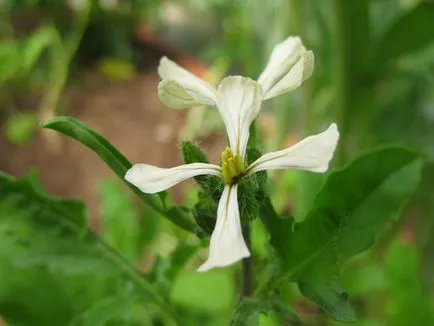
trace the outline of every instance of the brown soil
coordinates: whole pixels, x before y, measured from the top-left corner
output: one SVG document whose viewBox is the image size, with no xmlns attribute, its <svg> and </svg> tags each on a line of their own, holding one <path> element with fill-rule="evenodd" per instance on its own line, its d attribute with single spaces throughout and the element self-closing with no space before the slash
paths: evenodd
<svg viewBox="0 0 434 326">
<path fill-rule="evenodd" d="M 86 81 L 79 88 L 66 90 L 63 101 L 68 108 L 67 114 L 78 118 L 103 135 L 132 162 L 146 162 L 167 168 L 180 163 L 178 134 L 186 115 L 186 111 L 177 111 L 166 108 L 158 99 L 157 90 L 159 79 L 154 68 L 151 72 L 138 76 L 132 80 L 121 82 L 105 82 L 99 77 L 89 73 Z M 82 145 L 62 135 L 59 136 L 60 148 L 56 151 L 52 151 L 42 132 L 56 133 L 42 128 L 27 147 L 19 147 L 12 144 L 2 134 L 0 137 L 0 170 L 19 176 L 26 175 L 31 167 L 37 167 L 42 183 L 49 192 L 61 196 L 82 198 L 88 206 L 92 217 L 97 216 L 98 204 L 98 185 L 101 178 L 115 178 L 114 174 L 97 155 Z M 203 143 L 208 147 L 213 147 L 213 139 Z"/>
</svg>

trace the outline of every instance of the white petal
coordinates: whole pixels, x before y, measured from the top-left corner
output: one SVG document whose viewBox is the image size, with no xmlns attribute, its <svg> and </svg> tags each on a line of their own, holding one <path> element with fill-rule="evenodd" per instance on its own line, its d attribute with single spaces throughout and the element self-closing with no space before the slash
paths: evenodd
<svg viewBox="0 0 434 326">
<path fill-rule="evenodd" d="M 219 202 L 218 208 L 216 225 L 211 237 L 208 258 L 206 262 L 197 269 L 201 272 L 217 267 L 222 267 L 230 265 L 246 257 L 251 256 L 243 238 L 237 198 L 237 185 L 226 185 Z"/>
<path fill-rule="evenodd" d="M 295 168 L 316 172 L 323 172 L 327 171 L 329 163 L 333 156 L 339 137 L 339 133 L 336 124 L 332 123 L 327 130 L 319 134 L 307 137 L 302 140 L 293 146 L 283 150 L 274 152 L 267 153 L 254 162 L 247 168 L 246 175 L 249 175 L 256 172 L 264 170 Z"/>
<path fill-rule="evenodd" d="M 235 153 L 244 158 L 245 153 L 249 136 L 249 129 L 252 122 L 257 116 L 261 107 L 262 95 L 261 89 L 258 83 L 248 78 L 237 76 L 224 78 L 220 84 L 217 91 L 217 107 L 225 123 L 231 149 Z"/>
<path fill-rule="evenodd" d="M 162 80 L 158 87 L 158 94 L 163 103 L 174 109 L 186 108 L 201 105 L 215 105 L 216 98 L 215 90 L 211 85 L 178 65 L 164 56 L 160 61 L 158 72 Z"/>
<path fill-rule="evenodd" d="M 312 75 L 314 68 L 314 55 L 312 51 L 306 51 L 302 56 L 286 75 L 285 75 L 264 95 L 264 100 L 278 96 L 284 93 L 292 91 L 296 89 L 301 85 L 303 81 L 307 79 Z"/>
<path fill-rule="evenodd" d="M 125 179 L 145 193 L 155 193 L 163 191 L 183 181 L 195 176 L 207 174 L 221 176 L 220 167 L 216 165 L 204 163 L 193 163 L 170 168 L 160 168 L 152 165 L 144 164 L 136 164 L 128 170 L 125 176 Z"/>
<path fill-rule="evenodd" d="M 312 75 L 314 63 L 314 57 L 312 52 L 306 50 L 300 38 L 298 37 L 289 37 L 283 42 L 275 46 L 265 69 L 258 79 L 264 93 L 264 99 L 267 99 L 295 89 L 306 79 Z"/>
</svg>

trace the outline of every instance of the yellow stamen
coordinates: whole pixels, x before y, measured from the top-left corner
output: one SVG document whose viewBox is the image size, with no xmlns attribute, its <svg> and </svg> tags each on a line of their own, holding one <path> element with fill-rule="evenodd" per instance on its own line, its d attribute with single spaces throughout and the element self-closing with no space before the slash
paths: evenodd
<svg viewBox="0 0 434 326">
<path fill-rule="evenodd" d="M 241 176 L 244 171 L 245 167 L 242 158 L 238 155 L 233 153 L 228 146 L 221 154 L 222 168 L 222 173 L 225 184 L 231 184 L 237 181 L 238 177 Z"/>
</svg>

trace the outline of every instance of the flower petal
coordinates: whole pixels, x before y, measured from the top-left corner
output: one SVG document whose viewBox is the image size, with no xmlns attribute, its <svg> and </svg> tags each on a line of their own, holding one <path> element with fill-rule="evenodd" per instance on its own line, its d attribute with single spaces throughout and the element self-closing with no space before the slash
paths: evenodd
<svg viewBox="0 0 434 326">
<path fill-rule="evenodd" d="M 274 48 L 266 67 L 258 79 L 264 93 L 264 99 L 268 99 L 289 91 L 293 90 L 300 86 L 302 82 L 311 76 L 313 72 L 314 62 L 314 56 L 312 51 L 307 51 L 299 37 L 289 37 L 283 42 L 279 44 Z"/>
<path fill-rule="evenodd" d="M 208 258 L 206 262 L 197 269 L 201 272 L 217 267 L 222 267 L 230 265 L 246 257 L 251 256 L 243 238 L 237 198 L 237 185 L 226 185 L 219 202 L 217 214 L 217 220 L 216 225 L 211 237 Z"/>
<path fill-rule="evenodd" d="M 136 164 L 128 170 L 125 176 L 125 179 L 145 193 L 155 193 L 163 191 L 183 181 L 195 176 L 207 174 L 221 176 L 220 167 L 216 165 L 205 163 L 193 163 L 170 168 L 160 168 L 152 165 L 144 164 Z"/>
<path fill-rule="evenodd" d="M 215 105 L 216 97 L 216 91 L 211 85 L 178 65 L 164 56 L 160 61 L 158 72 L 162 80 L 158 87 L 158 94 L 163 103 L 172 108 L 176 109 L 187 108 L 200 105 Z"/>
<path fill-rule="evenodd" d="M 339 138 L 339 133 L 336 124 L 332 123 L 327 130 L 319 134 L 307 137 L 302 140 L 293 146 L 283 150 L 269 153 L 262 156 L 248 167 L 246 171 L 246 176 L 259 171 L 277 169 L 296 168 L 317 172 L 323 172 L 327 171 L 329 162 L 332 158 Z"/>
<path fill-rule="evenodd" d="M 248 78 L 237 76 L 224 78 L 220 84 L 217 91 L 217 107 L 225 123 L 231 149 L 234 153 L 240 155 L 243 159 L 245 154 L 249 135 L 249 129 L 252 122 L 257 116 L 261 107 L 262 95 L 261 89 L 258 83 Z"/>
</svg>

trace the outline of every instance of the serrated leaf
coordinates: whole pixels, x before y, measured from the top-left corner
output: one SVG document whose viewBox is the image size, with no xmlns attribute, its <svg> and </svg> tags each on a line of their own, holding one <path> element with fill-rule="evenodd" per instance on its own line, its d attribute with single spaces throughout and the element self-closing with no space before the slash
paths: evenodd
<svg viewBox="0 0 434 326">
<path fill-rule="evenodd" d="M 368 152 L 360 156 L 345 168 L 330 174 L 314 203 L 314 208 L 308 215 L 304 222 L 295 224 L 293 218 L 281 219 L 274 211 L 269 202 L 262 207 L 261 218 L 271 234 L 271 243 L 281 256 L 285 275 L 299 284 L 302 293 L 325 309 L 333 318 L 343 321 L 354 321 L 354 313 L 347 301 L 348 296 L 338 283 L 339 273 L 344 263 L 351 257 L 365 250 L 373 244 L 377 236 L 396 220 L 407 201 L 419 184 L 423 161 L 419 155 L 404 149 L 396 148 L 387 148 Z"/>
<path fill-rule="evenodd" d="M 192 216 L 184 211 L 175 207 L 167 209 L 162 205 L 160 197 L 156 195 L 145 194 L 129 183 L 125 181 L 124 176 L 128 170 L 132 165 L 110 142 L 83 123 L 78 120 L 71 117 L 61 116 L 53 119 L 43 124 L 44 128 L 52 129 L 64 134 L 76 140 L 92 150 L 114 171 L 119 178 L 125 182 L 143 201 L 156 210 L 161 213 L 172 222 L 182 228 L 188 231 L 194 232 L 196 227 Z"/>
<path fill-rule="evenodd" d="M 379 41 L 376 50 L 375 56 L 377 65 L 379 64 L 378 60 L 383 61 L 397 58 L 398 57 L 413 53 L 427 46 L 434 41 L 434 34 L 431 29 L 426 26 L 431 26 L 434 19 L 434 3 L 427 2 L 423 2 L 413 8 L 396 20 L 385 34 Z"/>
<path fill-rule="evenodd" d="M 259 326 L 259 316 L 261 313 L 266 314 L 272 311 L 276 312 L 281 318 L 283 322 L 289 322 L 293 325 L 301 323 L 294 310 L 286 303 L 276 298 L 265 298 L 261 299 L 249 298 L 245 298 L 239 302 L 231 319 L 230 324 L 232 326 Z"/>
</svg>

